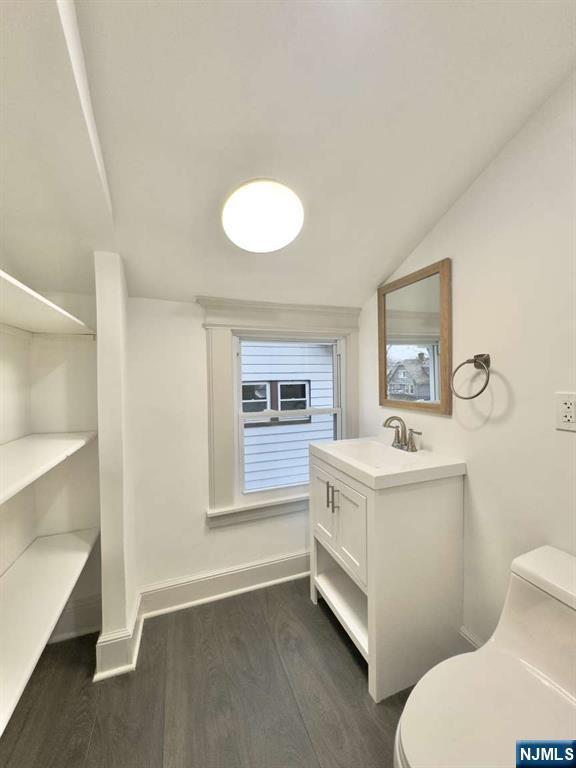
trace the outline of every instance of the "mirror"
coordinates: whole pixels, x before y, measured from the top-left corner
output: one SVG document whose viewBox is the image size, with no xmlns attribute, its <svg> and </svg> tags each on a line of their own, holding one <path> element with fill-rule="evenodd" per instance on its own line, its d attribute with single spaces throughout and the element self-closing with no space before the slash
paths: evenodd
<svg viewBox="0 0 576 768">
<path fill-rule="evenodd" d="M 412 274 L 381 286 L 378 290 L 380 399 L 381 406 L 426 410 L 444 414 L 451 414 L 452 396 L 450 387 L 451 357 L 451 259 L 445 259 Z"/>
</svg>

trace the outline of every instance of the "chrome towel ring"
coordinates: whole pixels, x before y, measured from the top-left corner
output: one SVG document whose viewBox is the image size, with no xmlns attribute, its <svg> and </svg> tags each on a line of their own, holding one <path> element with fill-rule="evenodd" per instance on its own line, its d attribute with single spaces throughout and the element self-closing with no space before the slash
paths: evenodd
<svg viewBox="0 0 576 768">
<path fill-rule="evenodd" d="M 489 354 L 476 354 L 474 357 L 466 360 L 457 366 L 452 373 L 451 382 L 451 388 L 454 395 L 460 399 L 467 400 L 474 399 L 484 392 L 487 387 L 490 380 L 490 367 L 491 363 Z M 467 396 L 459 394 L 456 390 L 454 384 L 454 379 L 456 374 L 461 368 L 468 364 L 473 364 L 475 368 L 483 370 L 485 374 L 485 380 L 479 390 L 474 394 Z"/>
</svg>

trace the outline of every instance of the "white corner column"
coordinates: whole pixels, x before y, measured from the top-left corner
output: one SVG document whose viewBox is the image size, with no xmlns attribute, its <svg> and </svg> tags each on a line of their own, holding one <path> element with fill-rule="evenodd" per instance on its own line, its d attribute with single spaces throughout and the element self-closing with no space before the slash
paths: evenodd
<svg viewBox="0 0 576 768">
<path fill-rule="evenodd" d="M 133 546 L 133 529 L 127 489 L 127 465 L 125 431 L 126 363 L 126 308 L 127 294 L 121 257 L 117 253 L 95 252 L 95 263 L 97 317 L 98 409 L 102 568 L 102 631 L 98 641 L 95 681 L 131 670 L 135 667 L 141 630 L 135 585 Z"/>
</svg>

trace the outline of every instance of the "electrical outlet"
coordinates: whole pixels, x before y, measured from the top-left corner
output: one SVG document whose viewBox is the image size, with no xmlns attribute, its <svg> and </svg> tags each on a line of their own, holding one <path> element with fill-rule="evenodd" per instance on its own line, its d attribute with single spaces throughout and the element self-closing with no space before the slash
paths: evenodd
<svg viewBox="0 0 576 768">
<path fill-rule="evenodd" d="M 576 393 L 559 392 L 555 393 L 556 403 L 556 429 L 576 432 Z"/>
</svg>

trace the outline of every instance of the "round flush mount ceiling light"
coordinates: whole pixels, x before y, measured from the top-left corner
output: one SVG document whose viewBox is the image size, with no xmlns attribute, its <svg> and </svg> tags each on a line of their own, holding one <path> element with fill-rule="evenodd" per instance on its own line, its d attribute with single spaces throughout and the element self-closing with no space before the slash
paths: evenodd
<svg viewBox="0 0 576 768">
<path fill-rule="evenodd" d="M 257 253 L 266 253 L 276 251 L 286 246 L 296 238 L 302 229 L 304 218 L 304 211 L 300 199 L 290 188 L 276 181 L 263 179 L 248 182 L 242 185 L 231 194 L 224 205 L 222 213 L 222 225 L 227 236 L 235 245 L 244 250 Z"/>
</svg>

